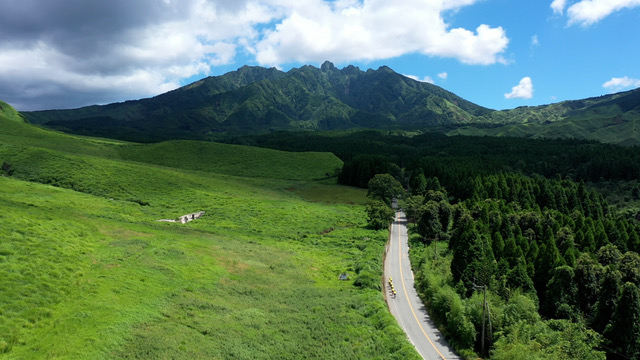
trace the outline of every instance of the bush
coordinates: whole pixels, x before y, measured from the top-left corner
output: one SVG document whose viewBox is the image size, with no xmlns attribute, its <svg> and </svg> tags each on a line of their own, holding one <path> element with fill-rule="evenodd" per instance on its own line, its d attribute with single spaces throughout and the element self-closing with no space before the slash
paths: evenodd
<svg viewBox="0 0 640 360">
<path fill-rule="evenodd" d="M 451 293 L 449 300 L 450 311 L 447 314 L 447 328 L 450 342 L 458 349 L 472 349 L 476 336 L 476 331 L 474 325 L 469 319 L 466 314 L 465 308 L 461 300 L 457 294 Z"/>
<path fill-rule="evenodd" d="M 355 285 L 362 288 L 368 288 L 376 290 L 380 290 L 380 277 L 378 273 L 377 275 L 369 265 L 365 265 L 358 273 L 356 278 L 354 282 L 354 286 Z"/>
<path fill-rule="evenodd" d="M 375 230 L 379 230 L 388 228 L 395 216 L 395 212 L 387 205 L 381 201 L 373 201 L 367 205 L 366 210 L 368 217 L 368 225 Z"/>
<path fill-rule="evenodd" d="M 5 162 L 4 161 L 1 167 L 2 171 L 8 176 L 10 176 L 13 174 L 14 170 L 13 166 L 9 163 Z"/>
</svg>

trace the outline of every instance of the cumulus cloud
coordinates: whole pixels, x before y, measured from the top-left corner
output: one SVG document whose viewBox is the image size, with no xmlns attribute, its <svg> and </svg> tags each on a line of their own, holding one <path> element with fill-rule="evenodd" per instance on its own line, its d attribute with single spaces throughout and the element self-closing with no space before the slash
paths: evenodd
<svg viewBox="0 0 640 360">
<path fill-rule="evenodd" d="M 405 76 L 412 79 L 417 81 L 424 82 L 428 83 L 433 84 L 435 83 L 433 79 L 429 76 L 426 76 L 422 78 L 419 77 L 414 75 L 403 75 Z"/>
<path fill-rule="evenodd" d="M 608 81 L 603 84 L 603 87 L 608 90 L 614 92 L 620 91 L 631 88 L 640 87 L 640 79 L 629 78 L 628 76 L 625 76 L 621 78 L 615 78 L 615 77 Z"/>
<path fill-rule="evenodd" d="M 444 80 L 447 79 L 448 75 L 448 73 L 446 72 L 441 72 L 443 73 L 439 73 L 438 76 L 440 78 Z"/>
<path fill-rule="evenodd" d="M 453 28 L 442 17 L 481 0 L 404 0 L 391 2 L 382 0 L 146 0 L 97 0 L 89 2 L 81 0 L 0 0 L 0 98 L 23 110 L 70 107 L 150 96 L 179 86 L 184 79 L 198 75 L 208 75 L 218 66 L 234 63 L 239 56 L 264 66 L 278 66 L 295 63 L 319 63 L 327 59 L 337 62 L 368 61 L 387 59 L 411 53 L 456 59 L 465 64 L 484 65 L 507 62 L 503 57 L 509 41 L 503 28 L 479 23 L 475 29 Z"/>
<path fill-rule="evenodd" d="M 571 5 L 566 9 L 568 18 L 568 25 L 579 24 L 583 26 L 588 26 L 598 22 L 613 13 L 629 8 L 640 6 L 640 0 L 581 0 Z M 567 4 L 567 0 L 554 0 L 551 5 L 554 13 L 563 14 Z"/>
<path fill-rule="evenodd" d="M 531 46 L 539 46 L 540 44 L 539 40 L 537 35 L 533 35 L 531 39 Z"/>
<path fill-rule="evenodd" d="M 505 98 L 510 99 L 514 99 L 518 98 L 523 99 L 531 99 L 533 96 L 533 85 L 530 77 L 524 77 L 519 83 L 519 84 L 513 87 L 511 93 L 504 94 Z"/>
<path fill-rule="evenodd" d="M 293 0 L 285 17 L 256 44 L 254 51 L 258 63 L 265 65 L 276 65 L 293 60 L 297 62 L 318 62 L 328 58 L 341 62 L 353 60 L 376 60 L 394 57 L 409 53 L 421 53 L 426 55 L 455 58 L 464 63 L 486 65 L 505 61 L 502 56 L 509 42 L 504 29 L 481 24 L 473 31 L 461 28 L 451 28 L 442 18 L 442 12 L 471 4 L 472 0 L 429 1 L 407 0 L 393 2 L 382 0 L 346 1 L 332 3 L 321 0 Z"/>
<path fill-rule="evenodd" d="M 42 0 L 0 0 L 0 77 L 0 98 L 22 110 L 73 107 L 97 103 L 104 103 L 154 95 L 179 87 L 183 79 L 202 74 L 207 76 L 215 66 L 232 62 L 242 42 L 251 41 L 259 36 L 255 25 L 271 21 L 276 15 L 273 9 L 266 5 L 247 1 L 222 1 L 212 2 L 204 0 L 161 1 L 151 0 L 104 0 L 87 2 L 80 0 L 61 0 L 54 2 Z"/>
<path fill-rule="evenodd" d="M 564 11 L 566 4 L 566 0 L 554 0 L 550 5 L 554 13 L 562 15 Z"/>
</svg>

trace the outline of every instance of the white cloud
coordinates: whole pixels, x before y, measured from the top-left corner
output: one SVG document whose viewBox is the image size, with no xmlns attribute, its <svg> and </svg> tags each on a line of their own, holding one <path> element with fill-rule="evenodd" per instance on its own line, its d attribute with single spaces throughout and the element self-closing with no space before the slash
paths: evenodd
<svg viewBox="0 0 640 360">
<path fill-rule="evenodd" d="M 540 44 L 539 40 L 537 35 L 533 35 L 531 39 L 531 45 L 534 46 L 539 46 Z"/>
<path fill-rule="evenodd" d="M 153 0 L 97 0 L 86 6 L 74 0 L 59 0 L 55 5 L 43 0 L 28 1 L 21 6 L 13 6 L 10 0 L 0 0 L 3 11 L 0 15 L 0 98 L 11 103 L 21 110 L 71 107 L 151 96 L 179 87 L 183 80 L 193 76 L 210 74 L 214 67 L 232 63 L 242 45 L 255 42 L 259 35 L 258 25 L 271 22 L 278 13 L 267 3 L 242 0 L 230 1 L 189 0 L 160 2 Z M 10 23 L 11 18 L 20 19 L 28 27 Z"/>
<path fill-rule="evenodd" d="M 441 72 L 443 73 L 439 73 L 438 76 L 440 78 L 444 80 L 447 79 L 448 75 L 448 73 L 446 72 Z"/>
<path fill-rule="evenodd" d="M 640 0 L 581 0 L 569 6 L 567 10 L 568 22 L 569 25 L 578 24 L 585 26 L 591 25 L 599 21 L 613 13 L 628 8 L 632 8 L 640 6 Z M 562 9 L 564 9 L 566 5 L 566 0 L 554 0 L 551 6 L 554 12 L 562 14 Z M 556 10 L 560 8 L 560 12 Z"/>
<path fill-rule="evenodd" d="M 554 0 L 550 6 L 555 14 L 559 14 L 562 15 L 566 6 L 566 0 Z"/>
<path fill-rule="evenodd" d="M 640 87 L 640 79 L 628 78 L 630 77 L 626 76 L 621 78 L 613 78 L 602 85 L 605 89 L 615 92 L 630 88 Z"/>
<path fill-rule="evenodd" d="M 455 17 L 455 11 L 482 0 L 285 0 L 135 0 L 95 0 L 89 3 L 75 0 L 32 0 L 21 2 L 13 0 L 0 0 L 0 89 L 0 98 L 14 104 L 22 110 L 58 107 L 71 107 L 151 96 L 178 86 L 185 79 L 198 75 L 208 75 L 218 66 L 232 64 L 240 54 L 261 65 L 278 66 L 295 63 L 319 63 L 327 59 L 339 63 L 387 59 L 412 53 L 456 59 L 465 64 L 487 65 L 507 62 L 503 56 L 509 42 L 504 29 L 479 23 L 475 29 L 454 28 L 443 20 L 443 12 Z"/>
<path fill-rule="evenodd" d="M 511 92 L 504 95 L 506 99 L 514 99 L 518 98 L 525 99 L 531 99 L 533 96 L 533 85 L 530 77 L 524 77 L 519 83 L 519 84 L 513 87 Z"/>
<path fill-rule="evenodd" d="M 505 61 L 502 56 L 509 41 L 503 28 L 480 24 L 474 32 L 461 28 L 450 28 L 440 15 L 445 11 L 472 4 L 477 0 L 430 1 L 408 0 L 390 2 L 385 0 L 344 1 L 348 5 L 339 5 L 320 0 L 300 0 L 286 10 L 286 14 L 273 29 L 266 32 L 254 48 L 258 63 L 265 65 L 276 65 L 289 62 L 320 62 L 326 59 L 341 62 L 361 60 L 370 61 L 400 56 L 409 53 L 421 53 L 425 55 L 454 58 L 464 63 L 486 65 Z"/>
<path fill-rule="evenodd" d="M 417 81 L 424 82 L 428 83 L 433 84 L 435 83 L 433 79 L 429 76 L 425 76 L 424 78 L 419 78 L 418 76 L 412 75 L 403 75 L 405 76 L 412 79 Z"/>
</svg>

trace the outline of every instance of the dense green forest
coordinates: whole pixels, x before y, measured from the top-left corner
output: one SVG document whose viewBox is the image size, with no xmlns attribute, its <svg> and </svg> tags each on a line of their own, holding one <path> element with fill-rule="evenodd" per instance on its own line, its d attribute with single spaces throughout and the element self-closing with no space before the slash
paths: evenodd
<svg viewBox="0 0 640 360">
<path fill-rule="evenodd" d="M 346 134 L 283 134 L 238 138 L 232 141 L 280 149 L 334 151 L 345 163 L 339 175 L 340 183 L 376 189 L 380 187 L 381 174 L 388 174 L 404 187 L 402 206 L 412 224 L 412 261 L 419 290 L 433 317 L 460 353 L 468 357 L 478 355 L 501 359 L 604 359 L 640 359 L 640 225 L 637 220 L 640 189 L 637 180 L 640 175 L 640 148 L 616 146 L 587 141 L 535 140 L 462 136 L 448 137 L 437 134 L 410 136 L 371 131 Z M 380 206 L 384 201 L 371 202 L 367 210 L 372 227 L 381 227 L 379 219 L 391 220 Z M 483 308 L 487 325 L 482 338 Z M 482 305 L 486 289 L 487 307 Z"/>
</svg>

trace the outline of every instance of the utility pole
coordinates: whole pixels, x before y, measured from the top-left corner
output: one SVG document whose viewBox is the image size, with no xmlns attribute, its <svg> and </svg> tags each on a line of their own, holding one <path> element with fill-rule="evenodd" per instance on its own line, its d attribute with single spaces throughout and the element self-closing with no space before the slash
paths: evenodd
<svg viewBox="0 0 640 360">
<path fill-rule="evenodd" d="M 481 288 L 483 288 L 483 305 L 482 326 L 482 337 L 481 348 L 481 352 L 484 357 L 485 354 L 485 348 L 484 350 L 485 342 L 485 333 L 486 305 L 487 305 L 486 300 L 486 285 L 485 285 Z"/>
<path fill-rule="evenodd" d="M 435 249 L 434 254 L 434 260 L 438 259 L 437 258 L 437 246 L 438 238 L 436 235 L 436 238 L 434 240 Z"/>
<path fill-rule="evenodd" d="M 485 338 L 486 318 L 487 306 L 486 293 L 487 287 L 486 285 L 480 286 L 474 284 L 474 288 L 477 289 L 482 289 L 483 291 L 483 301 L 482 306 L 483 304 L 482 319 L 481 344 L 481 355 L 484 356 L 485 354 Z"/>
</svg>

